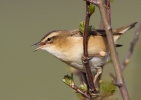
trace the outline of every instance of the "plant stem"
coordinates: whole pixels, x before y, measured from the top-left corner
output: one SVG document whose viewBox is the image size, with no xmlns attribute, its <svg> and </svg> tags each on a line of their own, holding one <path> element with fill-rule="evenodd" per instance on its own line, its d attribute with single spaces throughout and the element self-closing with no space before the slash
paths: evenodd
<svg viewBox="0 0 141 100">
<path fill-rule="evenodd" d="M 108 20 L 108 21 L 111 26 L 111 9 L 110 4 L 110 0 L 105 0 L 106 9 Z"/>
<path fill-rule="evenodd" d="M 125 57 L 121 67 L 122 71 L 123 71 L 127 64 L 128 64 L 130 56 L 132 55 L 134 48 L 140 34 L 141 30 L 141 19 L 138 27 L 136 31 L 133 39 L 130 45 L 130 47 L 127 54 L 126 53 L 126 57 Z"/>
<path fill-rule="evenodd" d="M 123 98 L 123 100 L 130 100 L 130 98 L 125 84 L 121 69 L 118 57 L 117 52 L 115 48 L 115 44 L 113 38 L 112 32 L 112 28 L 109 23 L 108 20 L 107 15 L 106 17 L 106 13 L 105 6 L 103 0 L 99 0 L 98 8 L 99 8 L 103 22 L 105 29 L 108 41 L 110 52 L 114 67 L 117 78 L 117 86 L 119 87 L 121 94 Z"/>
<path fill-rule="evenodd" d="M 85 24 L 84 35 L 83 40 L 83 44 L 84 58 L 86 58 L 84 62 L 84 63 L 86 70 L 87 75 L 90 87 L 90 92 L 94 93 L 96 91 L 95 87 L 93 83 L 93 78 L 91 70 L 89 66 L 88 53 L 88 49 L 87 51 L 88 47 L 88 29 L 89 25 L 90 17 L 88 10 L 89 3 L 87 1 L 86 4 L 86 13 Z"/>
</svg>

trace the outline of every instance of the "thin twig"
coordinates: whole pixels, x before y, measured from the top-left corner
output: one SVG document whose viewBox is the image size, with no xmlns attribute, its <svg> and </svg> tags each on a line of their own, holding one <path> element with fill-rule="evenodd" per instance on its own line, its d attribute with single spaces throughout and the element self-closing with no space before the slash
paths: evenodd
<svg viewBox="0 0 141 100">
<path fill-rule="evenodd" d="M 93 4 L 97 6 L 99 4 L 98 0 L 86 0 L 84 1 L 88 1 L 88 2 Z"/>
<path fill-rule="evenodd" d="M 125 57 L 121 67 L 122 71 L 124 70 L 129 61 L 129 59 L 132 54 L 136 43 L 141 32 L 141 19 L 138 27 L 134 35 L 134 37 L 130 45 L 130 47 L 126 55 L 126 57 Z"/>
<path fill-rule="evenodd" d="M 96 89 L 93 83 L 93 78 L 91 70 L 89 66 L 88 52 L 87 47 L 88 49 L 88 30 L 90 18 L 91 15 L 89 14 L 88 9 L 89 4 L 90 3 L 86 2 L 86 13 L 85 24 L 84 35 L 83 40 L 83 44 L 84 58 L 84 63 L 86 70 L 86 72 L 87 74 L 90 87 L 90 89 L 89 89 L 91 93 L 93 93 L 97 90 Z"/>
<path fill-rule="evenodd" d="M 88 92 L 83 92 L 75 85 L 71 86 L 71 88 L 72 88 L 77 92 L 81 94 L 85 97 L 89 99 L 90 99 L 90 96 L 86 93 Z"/>
<path fill-rule="evenodd" d="M 83 76 L 86 76 L 86 72 L 85 74 L 84 72 L 74 69 L 72 70 L 73 74 L 77 75 L 79 79 L 81 84 L 82 84 L 86 83 L 87 89 L 88 90 L 89 86 L 88 88 L 89 85 L 87 79 L 88 78 Z M 87 100 L 86 95 L 84 98 L 84 95 L 82 99 L 80 96 L 80 100 Z M 88 96 L 88 91 L 87 94 Z"/>
<path fill-rule="evenodd" d="M 74 82 L 73 78 L 73 74 L 70 75 L 72 76 L 66 75 L 64 76 L 63 81 L 63 82 L 74 90 L 79 93 L 84 97 L 90 99 L 90 96 L 87 92 L 87 88 L 82 90 L 82 89 L 77 87 Z M 83 82 L 83 84 L 84 84 L 84 83 Z"/>
<path fill-rule="evenodd" d="M 106 9 L 108 20 L 108 21 L 111 26 L 111 9 L 110 4 L 110 0 L 105 0 Z"/>
<path fill-rule="evenodd" d="M 99 4 L 97 5 L 100 11 L 103 22 L 105 29 L 107 37 L 108 42 L 111 55 L 111 56 L 113 63 L 115 71 L 117 78 L 117 86 L 119 87 L 123 100 L 130 100 L 130 98 L 125 84 L 121 69 L 117 53 L 116 51 L 114 42 L 112 32 L 112 28 L 108 22 L 108 19 L 106 15 L 106 12 L 103 0 L 97 0 L 100 2 L 98 2 Z M 86 0 L 88 1 L 90 0 Z M 96 0 L 92 0 L 94 1 Z"/>
<path fill-rule="evenodd" d="M 105 3 L 107 15 L 110 26 L 111 24 L 111 11 L 110 0 L 105 0 Z M 102 19 L 101 19 L 99 28 L 102 29 L 104 29 L 104 27 Z"/>
<path fill-rule="evenodd" d="M 75 84 L 71 85 L 67 85 L 70 87 L 74 90 L 82 95 L 87 98 L 90 99 L 90 95 L 88 94 L 86 93 L 88 92 L 84 92 L 79 89 Z"/>
</svg>

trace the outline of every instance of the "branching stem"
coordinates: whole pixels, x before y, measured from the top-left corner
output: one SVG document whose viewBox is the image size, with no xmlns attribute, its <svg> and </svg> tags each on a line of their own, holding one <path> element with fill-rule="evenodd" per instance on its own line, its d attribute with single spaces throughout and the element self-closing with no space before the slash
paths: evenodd
<svg viewBox="0 0 141 100">
<path fill-rule="evenodd" d="M 85 25 L 84 33 L 83 42 L 83 48 L 85 61 L 84 64 L 86 68 L 86 71 L 88 78 L 90 90 L 90 92 L 95 93 L 96 89 L 93 83 L 93 78 L 91 70 L 89 66 L 88 52 L 88 30 L 90 18 L 91 15 L 89 14 L 88 9 L 89 4 L 90 3 L 86 2 L 86 12 Z"/>
<path fill-rule="evenodd" d="M 103 22 L 105 29 L 108 41 L 110 51 L 112 60 L 113 62 L 114 67 L 117 79 L 117 86 L 119 87 L 121 94 L 123 98 L 123 100 L 130 100 L 130 98 L 125 84 L 121 69 L 118 57 L 117 52 L 115 48 L 115 46 L 112 33 L 112 28 L 109 23 L 108 20 L 107 16 L 106 15 L 106 11 L 104 5 L 103 0 L 99 0 L 99 6 L 98 6 L 100 11 Z"/>
<path fill-rule="evenodd" d="M 98 3 L 99 4 L 96 4 L 99 9 L 99 11 L 100 11 L 104 26 L 106 33 L 109 46 L 110 52 L 114 67 L 117 79 L 117 86 L 119 87 L 123 100 L 130 100 L 130 98 L 126 87 L 122 73 L 121 68 L 118 57 L 114 42 L 112 32 L 112 28 L 110 24 L 109 23 L 108 18 L 106 12 L 105 5 L 103 1 L 104 0 L 85 0 L 88 2 L 95 4 L 94 1 Z"/>
<path fill-rule="evenodd" d="M 126 57 L 125 57 L 121 67 L 122 68 L 122 72 L 123 71 L 127 64 L 128 64 L 130 56 L 132 55 L 134 48 L 140 34 L 141 30 L 141 19 L 138 27 L 136 31 L 133 39 L 130 45 L 130 47 L 126 55 Z"/>
</svg>

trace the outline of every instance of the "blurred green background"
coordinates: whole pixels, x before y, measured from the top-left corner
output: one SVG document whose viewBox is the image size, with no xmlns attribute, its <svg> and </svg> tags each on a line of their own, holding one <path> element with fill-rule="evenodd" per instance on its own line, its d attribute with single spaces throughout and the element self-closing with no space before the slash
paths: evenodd
<svg viewBox="0 0 141 100">
<path fill-rule="evenodd" d="M 72 90 L 62 82 L 63 75 L 70 74 L 70 72 L 67 65 L 61 62 L 46 52 L 45 51 L 31 52 L 36 48 L 30 48 L 30 44 L 31 45 L 39 41 L 47 32 L 58 29 L 74 29 L 78 28 L 79 23 L 85 19 L 85 2 L 82 0 L 20 0 L 0 0 L 0 100 L 78 100 L 78 99 Z M 126 25 L 136 21 L 139 21 L 141 17 L 141 0 L 115 0 L 112 6 L 112 25 L 113 29 Z M 140 44 L 141 40 L 140 38 L 135 48 L 134 53 L 131 58 L 129 64 L 125 70 L 124 75 L 127 87 L 132 100 L 139 100 L 141 97 L 140 92 L 141 94 L 141 48 Z M 137 27 L 133 28 L 135 29 L 130 30 L 127 34 L 123 36 L 119 43 L 125 45 L 121 48 L 118 48 L 119 56 L 121 63 L 127 52 L 133 37 L 135 31 Z M 96 11 L 93 15 L 91 19 L 91 24 L 97 28 L 99 27 L 100 19 L 100 14 L 97 8 Z M 110 79 L 109 73 L 114 72 L 112 64 L 108 64 L 104 69 L 103 80 Z M 121 100 L 120 92 L 117 92 L 115 96 Z M 78 82 L 77 77 L 75 81 Z"/>
</svg>

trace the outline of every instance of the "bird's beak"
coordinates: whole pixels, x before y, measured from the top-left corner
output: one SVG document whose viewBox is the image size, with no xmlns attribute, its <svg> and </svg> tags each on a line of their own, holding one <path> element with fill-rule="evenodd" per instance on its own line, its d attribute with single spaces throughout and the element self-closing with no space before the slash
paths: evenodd
<svg viewBox="0 0 141 100">
<path fill-rule="evenodd" d="M 35 46 L 39 46 L 39 45 L 41 46 L 37 48 L 32 52 L 34 52 L 42 48 L 43 46 L 45 46 L 40 44 L 42 43 L 38 42 L 32 45 L 31 46 L 31 47 Z"/>
<path fill-rule="evenodd" d="M 40 42 L 38 42 L 32 45 L 31 46 L 31 47 L 40 45 Z"/>
</svg>

